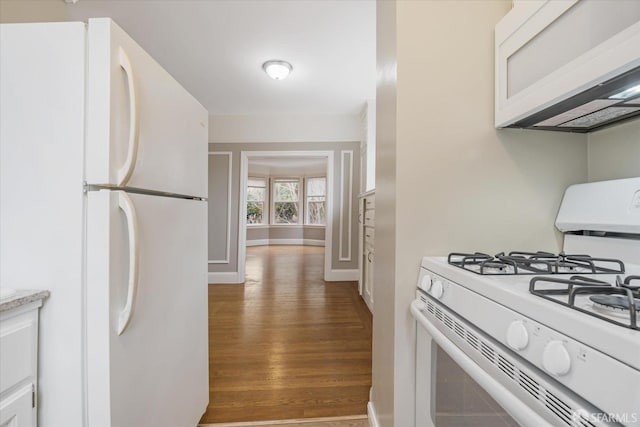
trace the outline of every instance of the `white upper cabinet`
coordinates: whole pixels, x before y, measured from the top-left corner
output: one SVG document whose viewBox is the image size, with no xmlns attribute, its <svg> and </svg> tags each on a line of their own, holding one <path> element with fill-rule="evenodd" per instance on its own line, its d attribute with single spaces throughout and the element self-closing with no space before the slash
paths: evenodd
<svg viewBox="0 0 640 427">
<path fill-rule="evenodd" d="M 207 197 L 206 182 L 199 177 L 206 176 L 207 160 L 208 112 L 167 72 L 131 38 L 109 18 L 89 19 L 88 28 L 88 43 L 86 171 L 86 179 L 89 184 L 122 187 L 133 187 L 149 190 L 203 197 Z"/>
<path fill-rule="evenodd" d="M 495 27 L 495 127 L 505 127 L 522 124 L 514 127 L 534 127 L 544 120 L 557 117 L 540 126 L 550 125 L 560 127 L 554 130 L 581 130 L 561 128 L 564 118 L 567 123 L 572 114 L 577 117 L 605 108 L 615 102 L 607 101 L 611 95 L 607 93 L 597 93 L 598 86 L 615 80 L 618 88 L 630 87 L 640 70 L 640 1 L 560 0 L 526 0 L 514 2 L 514 7 Z M 577 95 L 583 97 L 570 105 L 562 102 L 571 99 L 575 99 Z M 559 115 L 576 108 L 569 116 Z M 522 121 L 528 118 L 534 119 L 530 124 Z M 537 113 L 549 111 L 546 117 Z M 605 101 L 590 104 L 594 100 Z"/>
</svg>

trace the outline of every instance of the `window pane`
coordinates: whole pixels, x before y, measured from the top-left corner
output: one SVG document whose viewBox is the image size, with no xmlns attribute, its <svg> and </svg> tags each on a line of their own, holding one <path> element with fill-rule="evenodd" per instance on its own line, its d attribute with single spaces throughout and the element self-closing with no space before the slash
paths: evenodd
<svg viewBox="0 0 640 427">
<path fill-rule="evenodd" d="M 253 187 L 248 187 L 247 192 L 247 200 L 250 201 L 264 201 L 265 199 L 266 190 L 265 188 Z"/>
<path fill-rule="evenodd" d="M 311 224 L 318 224 L 322 225 L 325 224 L 325 206 L 324 197 L 322 201 L 311 201 L 310 199 L 307 205 L 308 223 Z"/>
<path fill-rule="evenodd" d="M 274 220 L 276 224 L 294 224 L 298 223 L 298 206 L 296 202 L 276 202 L 274 205 L 275 209 L 274 214 Z"/>
<path fill-rule="evenodd" d="M 316 178 L 307 178 L 306 183 L 306 220 L 308 224 L 321 225 L 326 224 L 326 206 L 325 202 L 326 190 L 326 177 L 318 177 Z"/>
<path fill-rule="evenodd" d="M 274 188 L 274 202 L 298 202 L 299 186 L 299 181 L 276 181 Z"/>
<path fill-rule="evenodd" d="M 326 178 L 323 177 L 319 178 L 307 178 L 307 196 L 324 196 L 326 193 Z"/>
<path fill-rule="evenodd" d="M 247 224 L 263 224 L 263 212 L 264 202 L 255 202 L 249 201 L 247 204 Z"/>
</svg>

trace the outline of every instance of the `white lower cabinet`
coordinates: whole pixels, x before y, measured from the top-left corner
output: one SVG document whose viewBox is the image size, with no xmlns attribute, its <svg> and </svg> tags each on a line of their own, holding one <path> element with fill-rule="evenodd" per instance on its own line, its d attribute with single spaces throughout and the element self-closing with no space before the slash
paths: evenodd
<svg viewBox="0 0 640 427">
<path fill-rule="evenodd" d="M 34 399 L 34 385 L 31 383 L 16 391 L 3 400 L 0 406 L 0 427 L 11 427 L 36 426 L 36 421 Z"/>
<path fill-rule="evenodd" d="M 42 304 L 42 298 L 17 307 L 0 312 L 0 427 L 35 427 L 37 423 L 36 395 L 37 385 L 37 353 L 39 308 Z"/>
<path fill-rule="evenodd" d="M 373 312 L 374 297 L 373 293 L 374 277 L 374 262 L 375 252 L 374 248 L 375 234 L 375 201 L 373 192 L 369 192 L 361 196 L 359 207 L 360 233 L 360 266 L 359 289 L 361 295 L 371 312 Z"/>
</svg>

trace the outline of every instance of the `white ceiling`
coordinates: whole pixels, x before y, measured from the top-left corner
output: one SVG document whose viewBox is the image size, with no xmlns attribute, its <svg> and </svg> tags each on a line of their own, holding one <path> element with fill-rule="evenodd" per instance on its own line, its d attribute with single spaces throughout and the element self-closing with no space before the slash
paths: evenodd
<svg viewBox="0 0 640 427">
<path fill-rule="evenodd" d="M 111 17 L 207 108 L 211 114 L 222 115 L 249 114 L 351 114 L 359 112 L 366 100 L 375 98 L 375 0 L 82 0 L 65 6 L 72 20 L 85 20 L 91 17 Z M 283 81 L 272 81 L 260 68 L 267 59 L 284 59 L 295 67 L 289 78 Z"/>
</svg>

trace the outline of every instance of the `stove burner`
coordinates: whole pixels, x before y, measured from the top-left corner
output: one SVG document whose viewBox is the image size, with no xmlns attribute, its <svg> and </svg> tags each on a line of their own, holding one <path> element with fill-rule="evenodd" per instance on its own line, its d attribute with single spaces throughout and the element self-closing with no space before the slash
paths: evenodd
<svg viewBox="0 0 640 427">
<path fill-rule="evenodd" d="M 635 280 L 640 280 L 640 276 L 628 276 L 624 281 L 618 275 L 614 284 L 592 278 L 579 276 L 572 276 L 568 279 L 553 277 L 538 276 L 531 279 L 530 284 L 530 293 L 548 300 L 612 323 L 633 329 L 640 330 L 637 318 L 640 311 L 640 286 L 633 286 L 629 284 Z M 589 296 L 590 305 L 585 306 L 576 305 L 577 296 Z"/>
<path fill-rule="evenodd" d="M 630 310 L 630 300 L 621 295 L 595 295 L 588 298 L 595 303 L 604 308 L 627 311 Z M 635 310 L 640 312 L 640 299 L 634 299 L 635 303 Z"/>
<path fill-rule="evenodd" d="M 509 275 L 520 274 L 574 274 L 579 273 L 602 274 L 623 274 L 625 270 L 624 263 L 615 259 L 597 258 L 582 254 L 573 254 L 569 255 L 562 253 L 558 255 L 543 251 L 533 252 L 512 251 L 508 255 L 503 252 L 499 253 L 494 256 L 479 252 L 473 253 L 450 253 L 448 257 L 449 264 L 482 275 L 490 275 L 505 274 Z"/>
</svg>

